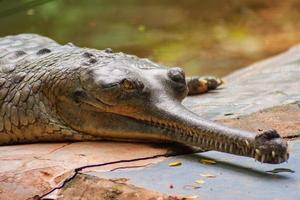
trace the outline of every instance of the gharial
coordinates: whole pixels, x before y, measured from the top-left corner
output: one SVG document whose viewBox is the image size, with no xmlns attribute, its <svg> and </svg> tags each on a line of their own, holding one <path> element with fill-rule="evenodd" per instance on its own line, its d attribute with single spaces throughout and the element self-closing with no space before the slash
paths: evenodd
<svg viewBox="0 0 300 200">
<path fill-rule="evenodd" d="M 205 150 L 214 150 L 242 156 L 252 157 L 261 162 L 277 164 L 288 160 L 289 155 L 287 142 L 274 130 L 268 130 L 258 134 L 225 126 L 202 118 L 185 108 L 181 103 L 187 94 L 195 94 L 204 92 L 208 89 L 214 89 L 222 82 L 216 78 L 186 78 L 182 68 L 167 68 L 145 59 L 121 53 L 113 53 L 111 49 L 99 50 L 77 47 L 71 44 L 61 45 L 48 38 L 33 34 L 21 34 L 19 35 L 0 38 L 0 145 L 41 142 L 76 141 L 109 139 L 113 140 L 146 141 L 165 141 L 176 142 L 198 147 Z"/>
</svg>

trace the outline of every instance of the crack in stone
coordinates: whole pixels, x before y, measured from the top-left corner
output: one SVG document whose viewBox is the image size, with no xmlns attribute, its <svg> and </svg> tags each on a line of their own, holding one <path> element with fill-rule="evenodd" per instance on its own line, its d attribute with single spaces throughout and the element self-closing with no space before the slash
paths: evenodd
<svg viewBox="0 0 300 200">
<path fill-rule="evenodd" d="M 145 160 L 148 160 L 163 157 L 170 157 L 184 155 L 188 154 L 191 152 L 184 153 L 186 152 L 180 153 L 176 153 L 170 152 L 172 153 L 160 154 L 152 156 L 144 157 L 137 158 L 124 160 L 120 160 L 109 162 L 97 164 L 87 165 L 82 166 L 74 169 L 73 171 L 74 171 L 73 175 L 72 175 L 64 180 L 59 186 L 55 187 L 49 191 L 41 195 L 36 195 L 32 198 L 35 200 L 40 200 L 53 192 L 60 189 L 64 188 L 66 184 L 70 182 L 72 180 L 83 170 L 89 168 L 104 166 L 122 163 L 127 163 Z"/>
<path fill-rule="evenodd" d="M 51 154 L 63 148 L 72 144 L 73 143 L 67 143 L 63 145 L 45 154 L 46 155 Z"/>
</svg>

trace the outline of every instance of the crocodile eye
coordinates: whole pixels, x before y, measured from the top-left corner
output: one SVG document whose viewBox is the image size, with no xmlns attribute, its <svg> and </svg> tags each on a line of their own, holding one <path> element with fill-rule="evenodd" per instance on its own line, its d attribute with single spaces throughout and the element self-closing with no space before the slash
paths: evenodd
<svg viewBox="0 0 300 200">
<path fill-rule="evenodd" d="M 132 80 L 124 79 L 121 83 L 122 87 L 126 90 L 130 90 L 128 91 L 132 90 L 135 90 L 136 89 L 136 85 L 135 84 Z"/>
</svg>

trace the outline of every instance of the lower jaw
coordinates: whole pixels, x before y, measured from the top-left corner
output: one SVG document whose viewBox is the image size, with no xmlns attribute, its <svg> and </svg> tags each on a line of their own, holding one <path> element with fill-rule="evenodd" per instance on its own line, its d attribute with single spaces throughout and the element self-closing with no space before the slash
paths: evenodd
<svg viewBox="0 0 300 200">
<path fill-rule="evenodd" d="M 159 130 L 158 133 L 159 136 L 164 136 L 166 140 L 187 144 L 189 145 L 198 147 L 204 150 L 211 150 L 238 155 L 240 156 L 253 157 L 255 158 L 255 153 L 254 148 L 251 147 L 249 143 L 248 142 L 248 146 L 246 145 L 242 145 L 233 141 L 232 142 L 228 141 L 227 142 L 221 141 L 221 139 L 211 137 L 213 136 L 208 133 L 204 133 L 206 132 L 199 134 L 191 133 L 180 131 L 177 130 L 169 127 L 159 125 L 163 123 L 161 123 L 157 122 L 157 124 L 153 124 L 153 122 L 146 120 L 138 120 Z"/>
</svg>

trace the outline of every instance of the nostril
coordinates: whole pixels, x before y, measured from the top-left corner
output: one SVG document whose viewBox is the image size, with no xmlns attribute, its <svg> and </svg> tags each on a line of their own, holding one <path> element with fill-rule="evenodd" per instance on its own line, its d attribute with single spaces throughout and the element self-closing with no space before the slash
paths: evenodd
<svg viewBox="0 0 300 200">
<path fill-rule="evenodd" d="M 176 68 L 171 68 L 168 72 L 168 77 L 169 75 L 170 79 L 176 82 L 185 83 L 185 75 L 184 71 L 180 68 L 178 67 L 174 67 Z"/>
<path fill-rule="evenodd" d="M 277 132 L 277 131 L 273 129 L 268 129 L 270 130 L 267 130 L 259 134 L 254 138 L 258 139 L 269 140 L 278 138 L 282 138 L 281 137 Z"/>
</svg>

